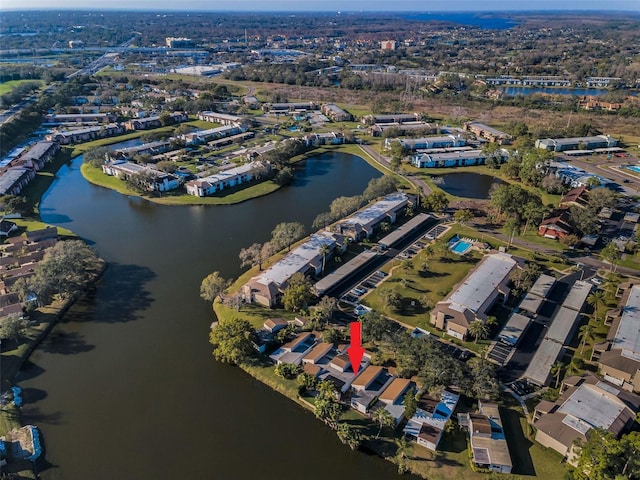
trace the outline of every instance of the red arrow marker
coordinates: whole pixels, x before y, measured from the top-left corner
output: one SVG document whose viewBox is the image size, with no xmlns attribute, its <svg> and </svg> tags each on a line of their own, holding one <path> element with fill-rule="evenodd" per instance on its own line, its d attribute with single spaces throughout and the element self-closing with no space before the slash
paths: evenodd
<svg viewBox="0 0 640 480">
<path fill-rule="evenodd" d="M 350 322 L 350 346 L 347 351 L 354 373 L 357 374 L 364 354 L 364 349 L 362 348 L 361 335 L 361 322 Z"/>
</svg>

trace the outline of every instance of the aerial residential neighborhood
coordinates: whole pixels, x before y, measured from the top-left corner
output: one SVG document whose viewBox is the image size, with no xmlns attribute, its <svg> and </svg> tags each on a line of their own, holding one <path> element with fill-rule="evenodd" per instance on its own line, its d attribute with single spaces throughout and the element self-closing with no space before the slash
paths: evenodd
<svg viewBox="0 0 640 480">
<path fill-rule="evenodd" d="M 0 14 L 0 471 L 2 479 L 225 478 L 326 478 L 329 464 L 332 478 L 518 479 L 567 480 L 640 480 L 640 106 L 640 16 L 627 0 L 598 12 L 572 1 L 566 11 L 422 12 L 423 5 L 389 6 L 375 0 L 359 13 L 322 4 L 316 12 L 279 11 L 280 4 L 243 11 L 249 0 L 226 12 L 222 6 L 165 5 L 133 11 L 115 4 L 102 11 L 74 10 L 68 0 L 53 8 L 7 0 Z"/>
</svg>

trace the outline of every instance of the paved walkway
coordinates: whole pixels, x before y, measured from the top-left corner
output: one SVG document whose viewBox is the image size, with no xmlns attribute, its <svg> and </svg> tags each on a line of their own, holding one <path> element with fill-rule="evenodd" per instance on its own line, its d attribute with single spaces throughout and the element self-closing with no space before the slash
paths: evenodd
<svg viewBox="0 0 640 480">
<path fill-rule="evenodd" d="M 386 169 L 392 170 L 390 164 L 390 159 L 377 152 L 373 146 L 363 144 L 359 144 L 360 148 L 372 159 Z M 418 190 L 422 192 L 423 196 L 429 196 L 432 192 L 431 188 L 421 179 L 411 174 L 408 174 L 403 177 Z"/>
</svg>

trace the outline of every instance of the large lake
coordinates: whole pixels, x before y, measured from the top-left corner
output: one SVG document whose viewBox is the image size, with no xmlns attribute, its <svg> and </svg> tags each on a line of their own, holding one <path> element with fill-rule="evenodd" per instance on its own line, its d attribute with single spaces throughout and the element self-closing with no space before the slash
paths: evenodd
<svg viewBox="0 0 640 480">
<path fill-rule="evenodd" d="M 34 355 L 17 382 L 25 389 L 24 422 L 37 424 L 43 432 L 46 456 L 38 465 L 44 479 L 92 480 L 225 479 L 314 479 L 397 478 L 394 465 L 377 457 L 354 452 L 340 444 L 335 433 L 303 409 L 239 370 L 213 361 L 207 333 L 214 318 L 211 306 L 199 298 L 199 283 L 205 275 L 216 270 L 228 278 L 240 274 L 238 254 L 242 247 L 268 240 L 276 223 L 300 221 L 309 229 L 313 220 L 336 196 L 361 194 L 370 179 L 381 174 L 359 157 L 341 154 L 326 154 L 309 159 L 297 169 L 294 184 L 269 196 L 228 207 L 183 207 L 161 206 L 88 184 L 80 175 L 81 157 L 61 169 L 57 179 L 41 201 L 42 220 L 71 229 L 90 242 L 110 266 L 93 294 L 76 304 Z"/>
</svg>

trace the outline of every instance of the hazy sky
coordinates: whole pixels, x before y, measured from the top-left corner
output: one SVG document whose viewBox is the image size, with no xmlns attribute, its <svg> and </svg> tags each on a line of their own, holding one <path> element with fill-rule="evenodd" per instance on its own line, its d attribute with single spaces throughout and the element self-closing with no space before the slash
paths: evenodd
<svg viewBox="0 0 640 480">
<path fill-rule="evenodd" d="M 520 5 L 512 0 L 458 0 L 454 2 L 432 2 L 428 0 L 404 0 L 397 2 L 386 0 L 133 0 L 110 0 L 106 1 L 84 0 L 0 0 L 0 10 L 35 9 L 82 9 L 86 10 L 113 9 L 160 10 L 179 10 L 184 11 L 195 10 L 218 11 L 224 10 L 243 11 L 352 11 L 456 11 L 539 10 L 631 10 L 640 11 L 640 0 L 609 0 L 604 2 L 600 0 L 531 0 Z"/>
</svg>

